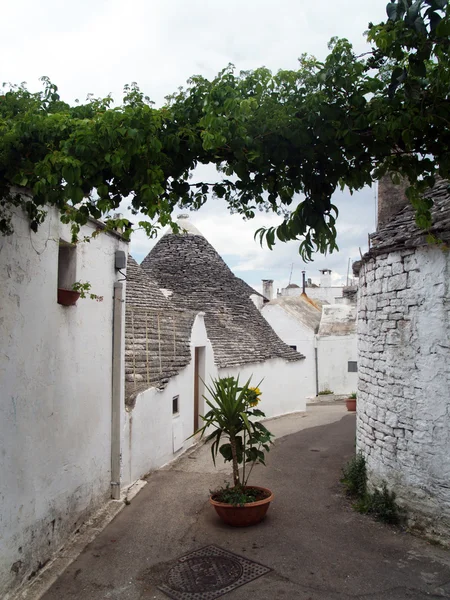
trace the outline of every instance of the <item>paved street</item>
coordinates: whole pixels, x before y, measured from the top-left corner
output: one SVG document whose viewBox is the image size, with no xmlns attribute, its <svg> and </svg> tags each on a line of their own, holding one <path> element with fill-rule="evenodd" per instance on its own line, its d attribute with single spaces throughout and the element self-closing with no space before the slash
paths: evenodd
<svg viewBox="0 0 450 600">
<path fill-rule="evenodd" d="M 279 436 L 269 456 L 267 469 L 258 468 L 251 482 L 269 487 L 274 491 L 275 499 L 264 522 L 253 528 L 233 529 L 221 524 L 207 501 L 208 490 L 222 484 L 229 468 L 214 470 L 207 447 L 202 446 L 172 465 L 149 476 L 147 485 L 136 497 L 85 550 L 44 596 L 44 600 L 142 600 L 168 598 L 157 588 L 175 559 L 209 544 L 213 544 L 271 567 L 271 572 L 227 594 L 224 598 L 327 600 L 367 599 L 374 600 L 401 600 L 450 597 L 450 553 L 410 535 L 378 523 L 353 511 L 344 497 L 339 482 L 341 468 L 354 452 L 355 432 L 355 415 L 346 413 L 344 406 L 313 406 L 307 415 L 296 415 L 271 421 L 267 426 Z"/>
</svg>

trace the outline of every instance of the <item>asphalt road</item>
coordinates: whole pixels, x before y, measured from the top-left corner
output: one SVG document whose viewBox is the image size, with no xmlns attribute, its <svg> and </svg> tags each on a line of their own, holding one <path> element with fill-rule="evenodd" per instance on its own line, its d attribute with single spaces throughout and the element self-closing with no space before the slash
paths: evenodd
<svg viewBox="0 0 450 600">
<path fill-rule="evenodd" d="M 333 416 L 334 422 L 305 429 L 278 439 L 269 456 L 267 469 L 259 468 L 251 482 L 270 487 L 276 495 L 265 522 L 251 528 L 235 529 L 222 525 L 207 502 L 208 490 L 224 483 L 224 469 L 214 472 L 205 446 L 167 468 L 156 472 L 149 477 L 147 485 L 138 495 L 83 552 L 44 596 L 43 600 L 142 600 L 167 598 L 157 587 L 165 578 L 169 569 L 179 557 L 210 544 L 215 545 L 270 567 L 271 572 L 227 594 L 223 598 L 268 600 L 276 599 L 325 600 L 369 599 L 374 600 L 401 600 L 450 597 L 450 553 L 409 534 L 376 522 L 353 511 L 339 484 L 341 468 L 354 453 L 355 416 L 342 412 Z M 277 432 L 289 431 L 297 416 L 273 423 Z M 326 414 L 327 407 L 314 408 L 315 414 Z M 313 418 L 309 423 L 328 421 Z"/>
</svg>

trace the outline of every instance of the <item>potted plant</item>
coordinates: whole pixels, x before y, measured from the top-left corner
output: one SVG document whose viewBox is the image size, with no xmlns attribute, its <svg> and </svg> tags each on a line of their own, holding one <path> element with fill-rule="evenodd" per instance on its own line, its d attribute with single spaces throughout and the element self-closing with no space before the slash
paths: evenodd
<svg viewBox="0 0 450 600">
<path fill-rule="evenodd" d="M 256 524 L 263 519 L 273 498 L 273 494 L 269 489 L 258 486 L 249 486 L 248 481 L 255 464 L 265 464 L 265 452 L 270 450 L 272 435 L 263 424 L 253 419 L 266 416 L 257 406 L 260 400 L 261 392 L 258 387 L 250 387 L 251 378 L 242 386 L 239 382 L 239 378 L 227 377 L 213 380 L 211 386 L 205 386 L 211 398 L 204 397 L 210 410 L 202 418 L 204 425 L 196 432 L 201 434 L 201 438 L 206 434 L 206 441 L 212 441 L 211 451 L 214 465 L 219 452 L 226 462 L 232 462 L 233 483 L 211 492 L 210 502 L 224 522 L 233 526 L 247 526 Z"/>
<path fill-rule="evenodd" d="M 346 406 L 348 411 L 355 412 L 356 410 L 356 403 L 357 395 L 354 391 L 346 401 Z"/>
<path fill-rule="evenodd" d="M 82 298 L 88 297 L 99 302 L 103 301 L 103 297 L 96 294 L 90 292 L 91 286 L 90 282 L 84 282 L 78 281 L 73 284 L 71 289 L 58 288 L 57 293 L 57 302 L 62 305 L 67 306 L 71 306 L 76 305 L 77 300 L 81 297 Z"/>
</svg>

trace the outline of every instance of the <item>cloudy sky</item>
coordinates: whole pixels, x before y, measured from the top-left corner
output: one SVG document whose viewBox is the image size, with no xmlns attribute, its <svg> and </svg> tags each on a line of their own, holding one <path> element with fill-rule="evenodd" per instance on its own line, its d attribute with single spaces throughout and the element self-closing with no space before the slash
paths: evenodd
<svg viewBox="0 0 450 600">
<path fill-rule="evenodd" d="M 273 70 L 296 68 L 298 56 L 305 52 L 323 59 L 327 52 L 327 43 L 332 36 L 347 37 L 359 53 L 367 49 L 363 35 L 370 20 L 376 23 L 385 19 L 386 0 L 326 0 L 318 3 L 307 0 L 184 0 L 51 0 L 17 0 L 3 4 L 0 49 L 2 58 L 1 81 L 26 82 L 31 90 L 39 89 L 39 77 L 45 75 L 58 85 L 62 98 L 67 101 L 84 100 L 89 92 L 102 97 L 110 93 L 120 102 L 123 85 L 135 81 L 158 106 L 194 73 L 210 78 L 230 62 L 239 70 L 265 66 Z M 339 193 L 334 200 L 340 211 L 338 222 L 338 244 L 341 251 L 328 256 L 316 255 L 314 262 L 304 265 L 299 257 L 296 243 L 280 244 L 271 252 L 252 239 L 254 231 L 262 225 L 277 225 L 279 218 L 262 213 L 248 223 L 236 215 L 229 215 L 222 201 L 212 199 L 197 213 L 190 213 L 190 219 L 213 245 L 237 275 L 257 288 L 262 278 L 274 278 L 276 287 L 286 286 L 292 269 L 292 282 L 300 282 L 302 269 L 306 269 L 308 277 L 317 278 L 319 268 L 331 268 L 335 284 L 345 283 L 349 259 L 356 260 L 367 248 L 367 235 L 375 227 L 375 198 L 373 188 L 355 194 Z M 153 244 L 138 232 L 131 242 L 131 252 L 139 262 L 146 255 Z"/>
</svg>

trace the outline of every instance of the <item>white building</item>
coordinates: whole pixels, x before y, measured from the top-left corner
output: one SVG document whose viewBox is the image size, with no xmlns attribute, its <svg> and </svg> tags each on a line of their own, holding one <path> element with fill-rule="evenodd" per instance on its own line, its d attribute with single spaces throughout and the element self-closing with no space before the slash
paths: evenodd
<svg viewBox="0 0 450 600">
<path fill-rule="evenodd" d="M 232 273 L 211 245 L 187 219 L 183 218 L 179 224 L 188 232 L 175 235 L 171 231 L 162 237 L 140 266 L 129 260 L 126 332 L 126 392 L 127 412 L 125 424 L 125 436 L 130 442 L 124 453 L 123 470 L 124 481 L 131 482 L 152 468 L 157 468 L 191 445 L 190 437 L 201 424 L 200 416 L 206 412 L 203 381 L 208 383 L 212 378 L 238 374 L 243 383 L 251 376 L 254 386 L 261 382 L 262 397 L 261 408 L 268 417 L 305 409 L 305 397 L 301 386 L 304 356 L 283 343 L 262 317 L 252 301 L 255 291 Z"/>
<path fill-rule="evenodd" d="M 450 256 L 444 244 L 450 243 L 450 198 L 447 181 L 438 181 L 428 195 L 433 201 L 431 232 L 442 244 L 427 244 L 427 233 L 416 228 L 414 210 L 402 192 L 384 179 L 379 184 L 379 215 L 377 232 L 371 236 L 371 249 L 355 267 L 360 278 L 358 331 L 359 341 L 359 377 L 357 411 L 357 448 L 365 455 L 371 484 L 378 485 L 384 480 L 408 509 L 410 520 L 432 535 L 442 534 L 447 544 L 450 531 L 450 393 L 450 321 L 449 317 L 450 295 Z"/>
<path fill-rule="evenodd" d="M 321 288 L 307 287 L 304 274 L 304 291 L 293 283 L 285 289 L 289 292 L 265 303 L 260 310 L 262 314 L 283 341 L 305 355 L 306 370 L 304 371 L 303 388 L 308 397 L 316 396 L 319 392 L 330 391 L 339 395 L 352 393 L 357 388 L 357 350 L 355 294 L 353 288 L 340 288 L 344 295 L 339 298 L 340 304 L 329 304 L 310 297 L 309 291 Z M 271 296 L 271 290 L 267 286 L 263 290 L 268 301 Z M 325 291 L 331 287 L 324 286 Z"/>
<path fill-rule="evenodd" d="M 319 390 L 318 369 L 318 360 L 316 338 L 316 333 L 318 332 L 321 318 L 321 304 L 313 301 L 304 293 L 295 295 L 282 296 L 265 303 L 262 307 L 261 313 L 280 338 L 287 344 L 305 356 L 304 367 L 302 363 L 302 378 L 301 385 L 302 393 L 308 398 L 316 396 Z"/>
<path fill-rule="evenodd" d="M 349 394 L 357 390 L 357 345 L 356 322 L 356 304 L 333 304 L 323 305 L 319 329 L 316 338 L 317 342 L 319 391 L 329 390 L 338 395 Z"/>
<path fill-rule="evenodd" d="M 323 303 L 333 304 L 338 303 L 343 296 L 344 288 L 343 286 L 333 286 L 331 280 L 331 275 L 332 271 L 329 269 L 323 269 L 319 271 L 321 272 L 319 285 L 313 283 L 311 279 L 307 279 L 304 283 L 305 290 L 311 300 L 318 300 Z M 298 296 L 302 291 L 299 285 L 292 283 L 278 291 L 278 297 L 291 296 Z M 303 277 L 305 280 L 305 272 L 303 272 Z"/>
<path fill-rule="evenodd" d="M 119 329 L 121 325 L 120 304 L 114 309 L 114 297 L 121 293 L 121 276 L 116 267 L 123 265 L 128 244 L 119 235 L 102 233 L 87 243 L 70 246 L 70 227 L 61 224 L 56 209 L 50 209 L 47 218 L 36 234 L 31 232 L 28 219 L 18 210 L 13 220 L 14 234 L 0 239 L 0 421 L 0 594 L 3 598 L 39 569 L 93 511 L 111 497 L 112 428 L 113 404 L 123 404 L 122 367 L 120 360 L 122 352 L 120 335 L 113 346 L 113 319 Z M 103 302 L 80 298 L 74 307 L 58 304 L 58 287 L 70 288 L 75 281 L 91 282 L 93 293 L 103 297 Z M 102 224 L 90 221 L 80 232 L 80 237 L 91 235 Z M 113 372 L 113 348 L 116 359 Z"/>
</svg>

